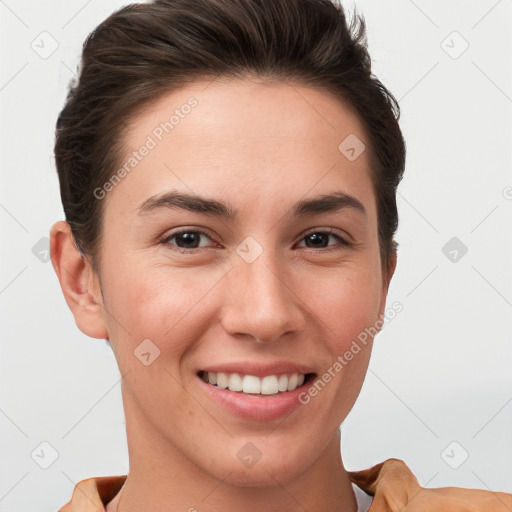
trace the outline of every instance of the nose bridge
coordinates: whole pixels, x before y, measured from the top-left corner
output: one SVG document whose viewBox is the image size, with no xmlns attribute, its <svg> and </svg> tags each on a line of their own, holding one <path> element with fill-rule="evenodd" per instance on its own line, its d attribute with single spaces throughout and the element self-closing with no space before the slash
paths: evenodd
<svg viewBox="0 0 512 512">
<path fill-rule="evenodd" d="M 290 274 L 284 270 L 284 263 L 280 261 L 274 250 L 266 249 L 258 249 L 253 242 L 249 240 L 246 246 L 243 242 L 237 249 L 238 254 L 234 261 L 234 267 L 230 274 L 230 294 L 229 307 L 225 312 L 223 320 L 224 328 L 232 334 L 246 334 L 257 339 L 261 342 L 272 342 L 287 332 L 300 330 L 302 326 L 302 316 L 292 289 L 292 283 L 288 282 Z"/>
</svg>

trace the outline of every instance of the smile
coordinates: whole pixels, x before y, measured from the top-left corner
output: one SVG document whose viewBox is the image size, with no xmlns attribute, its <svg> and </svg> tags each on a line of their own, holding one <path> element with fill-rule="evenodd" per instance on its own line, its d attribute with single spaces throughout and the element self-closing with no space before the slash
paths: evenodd
<svg viewBox="0 0 512 512">
<path fill-rule="evenodd" d="M 291 374 L 271 375 L 265 376 L 261 378 L 253 375 L 245 375 L 238 373 L 210 372 L 200 371 L 199 374 L 203 381 L 221 389 L 227 389 L 233 392 L 237 392 L 247 394 L 273 395 L 293 391 L 304 384 L 305 380 L 314 374 L 301 374 L 295 373 Z"/>
</svg>

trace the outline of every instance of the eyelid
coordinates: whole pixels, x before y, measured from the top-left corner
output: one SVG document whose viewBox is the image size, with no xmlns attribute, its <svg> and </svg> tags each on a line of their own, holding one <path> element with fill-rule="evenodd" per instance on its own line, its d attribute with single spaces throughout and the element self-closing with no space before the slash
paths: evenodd
<svg viewBox="0 0 512 512">
<path fill-rule="evenodd" d="M 334 229 L 336 228 L 322 227 L 315 227 L 317 228 L 312 228 L 306 231 L 302 236 L 303 237 L 307 236 L 314 233 L 326 233 L 336 235 L 342 238 L 343 238 L 345 233 L 346 236 L 352 238 L 346 232 L 339 230 Z"/>
</svg>

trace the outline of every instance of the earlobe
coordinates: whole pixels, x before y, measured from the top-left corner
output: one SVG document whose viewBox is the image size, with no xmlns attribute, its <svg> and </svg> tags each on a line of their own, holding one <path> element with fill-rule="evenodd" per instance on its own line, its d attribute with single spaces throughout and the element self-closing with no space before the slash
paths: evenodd
<svg viewBox="0 0 512 512">
<path fill-rule="evenodd" d="M 50 253 L 52 264 L 57 275 L 66 301 L 75 319 L 76 324 L 83 333 L 94 338 L 108 339 L 108 332 L 105 320 L 104 307 L 98 280 L 95 276 L 89 261 L 79 252 L 74 242 L 69 224 L 65 221 L 59 221 L 52 226 L 50 233 Z"/>
</svg>

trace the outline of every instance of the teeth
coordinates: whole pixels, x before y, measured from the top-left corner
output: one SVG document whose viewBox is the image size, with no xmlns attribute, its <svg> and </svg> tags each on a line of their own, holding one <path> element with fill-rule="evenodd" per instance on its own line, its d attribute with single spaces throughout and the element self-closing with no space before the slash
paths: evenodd
<svg viewBox="0 0 512 512">
<path fill-rule="evenodd" d="M 242 378 L 240 375 L 235 373 L 236 374 L 230 374 L 228 378 L 228 387 L 231 391 L 235 391 L 237 392 L 242 391 L 243 387 L 243 383 Z"/>
<path fill-rule="evenodd" d="M 288 378 L 286 375 L 282 375 L 279 377 L 278 384 L 278 389 L 280 392 L 287 391 L 288 382 Z"/>
<path fill-rule="evenodd" d="M 261 381 L 261 394 L 269 395 L 278 393 L 279 389 L 278 388 L 278 380 L 277 376 L 273 375 L 275 376 L 268 376 L 264 377 Z"/>
<path fill-rule="evenodd" d="M 217 386 L 222 389 L 226 389 L 228 386 L 228 379 L 227 374 L 223 373 L 218 373 L 217 376 Z"/>
<path fill-rule="evenodd" d="M 262 382 L 258 377 L 250 375 L 244 375 L 242 383 L 242 389 L 244 393 L 259 394 L 261 393 Z"/>
<path fill-rule="evenodd" d="M 253 394 L 272 395 L 281 392 L 292 391 L 304 384 L 305 374 L 277 375 L 264 376 L 261 380 L 259 377 L 251 375 L 243 375 L 236 373 L 231 374 L 220 372 L 202 372 L 201 376 L 204 381 L 223 389 L 228 389 L 235 392 L 242 392 L 248 394 Z"/>
<path fill-rule="evenodd" d="M 297 387 L 298 379 L 298 375 L 296 374 L 292 374 L 288 380 L 288 384 L 287 388 L 289 392 Z"/>
</svg>

